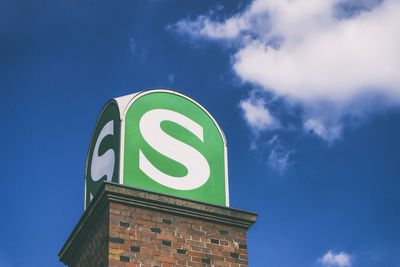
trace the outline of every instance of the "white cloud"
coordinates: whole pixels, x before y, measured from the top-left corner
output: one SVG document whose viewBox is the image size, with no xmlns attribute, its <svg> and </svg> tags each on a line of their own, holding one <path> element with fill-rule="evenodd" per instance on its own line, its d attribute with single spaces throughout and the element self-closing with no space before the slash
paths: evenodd
<svg viewBox="0 0 400 267">
<path fill-rule="evenodd" d="M 337 253 L 339 254 L 332 253 L 332 251 L 328 251 L 323 257 L 318 260 L 322 265 L 326 266 L 330 266 L 335 267 L 333 266 L 344 267 L 349 267 L 352 265 L 351 262 L 351 257 L 350 255 L 343 252 Z"/>
<path fill-rule="evenodd" d="M 149 53 L 146 43 L 136 43 L 138 42 L 134 39 L 136 38 L 131 37 L 130 39 L 129 37 L 129 46 L 132 54 L 139 59 L 144 62 L 145 61 L 147 56 Z"/>
<path fill-rule="evenodd" d="M 287 149 L 282 143 L 278 135 L 274 135 L 268 142 L 269 148 L 270 146 L 270 151 L 267 162 L 268 166 L 276 171 L 280 174 L 283 174 L 292 163 L 290 159 L 290 155 L 292 154 L 292 151 L 288 150 Z"/>
<path fill-rule="evenodd" d="M 188 33 L 197 37 L 203 37 L 217 39 L 228 39 L 236 37 L 243 30 L 250 26 L 247 22 L 239 17 L 235 17 L 227 19 L 224 23 L 217 23 L 212 21 L 206 16 L 200 16 L 194 21 L 188 21 L 184 20 L 180 21 L 175 24 L 175 30 L 176 30 L 182 33 Z"/>
<path fill-rule="evenodd" d="M 241 80 L 262 88 L 285 100 L 291 104 L 300 104 L 305 112 L 303 118 L 303 129 L 331 142 L 340 137 L 344 127 L 343 118 L 350 115 L 364 115 L 372 109 L 367 105 L 353 104 L 364 100 L 366 95 L 376 95 L 391 103 L 400 104 L 400 76 L 397 72 L 400 68 L 400 36 L 399 32 L 400 18 L 400 0 L 362 0 L 358 1 L 350 0 L 255 0 L 244 11 L 223 20 L 213 20 L 210 16 L 202 15 L 193 20 L 181 20 L 173 26 L 176 31 L 188 34 L 193 37 L 219 41 L 225 44 L 235 44 L 237 48 L 232 55 L 232 68 Z M 259 105 L 244 100 L 240 103 L 242 108 L 261 110 L 254 116 L 245 117 L 253 129 L 269 129 L 270 111 L 263 112 Z M 328 103 L 331 108 L 328 113 L 320 103 Z M 335 115 L 330 118 L 329 113 L 333 110 Z"/>
<path fill-rule="evenodd" d="M 262 98 L 250 97 L 250 98 L 243 100 L 239 103 L 239 107 L 242 109 L 244 117 L 246 121 L 251 128 L 256 134 L 267 129 L 275 129 L 279 127 L 279 123 L 271 114 L 267 108 L 265 102 Z"/>
<path fill-rule="evenodd" d="M 388 0 L 369 12 L 363 12 L 358 17 L 342 20 L 335 19 L 333 9 L 336 1 L 315 1 L 326 3 L 317 5 L 314 1 L 306 0 L 312 7 L 302 1 L 280 1 L 273 11 L 270 6 L 266 11 L 272 14 L 272 36 L 266 35 L 266 39 L 279 35 L 283 39 L 278 50 L 259 39 L 248 43 L 236 53 L 233 67 L 236 72 L 243 80 L 258 84 L 279 95 L 288 97 L 294 100 L 303 102 L 316 101 L 321 99 L 339 103 L 346 102 L 367 90 L 377 90 L 392 97 L 400 98 L 400 76 L 397 72 L 400 67 L 400 49 L 400 36 L 397 32 L 400 24 L 400 2 Z"/>
<path fill-rule="evenodd" d="M 273 149 L 272 149 L 269 155 L 267 163 L 269 164 L 267 165 L 278 172 L 278 173 L 283 174 L 286 169 L 290 166 L 289 158 L 290 154 L 289 152 L 281 152 L 277 150 Z"/>
<path fill-rule="evenodd" d="M 314 119 L 310 118 L 305 121 L 304 126 L 304 130 L 312 132 L 323 139 L 331 143 L 336 140 L 341 136 L 342 128 L 341 124 L 336 124 L 330 125 L 326 123 L 324 123 L 320 120 L 318 119 Z"/>
</svg>

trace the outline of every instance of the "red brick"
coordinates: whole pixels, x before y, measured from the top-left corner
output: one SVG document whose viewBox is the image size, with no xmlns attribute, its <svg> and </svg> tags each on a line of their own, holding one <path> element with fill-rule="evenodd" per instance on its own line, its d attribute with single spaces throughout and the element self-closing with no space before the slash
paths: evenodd
<svg viewBox="0 0 400 267">
<path fill-rule="evenodd" d="M 158 233 L 156 238 L 162 240 L 166 240 L 175 242 L 175 240 L 176 238 L 171 236 L 159 234 Z"/>
<path fill-rule="evenodd" d="M 156 260 L 162 262 L 173 263 L 173 264 L 177 262 L 175 261 L 177 260 L 165 257 L 158 256 L 157 258 L 156 256 Z"/>
<path fill-rule="evenodd" d="M 140 224 L 144 225 L 155 226 L 155 222 L 142 220 L 138 220 L 137 223 Z"/>
</svg>

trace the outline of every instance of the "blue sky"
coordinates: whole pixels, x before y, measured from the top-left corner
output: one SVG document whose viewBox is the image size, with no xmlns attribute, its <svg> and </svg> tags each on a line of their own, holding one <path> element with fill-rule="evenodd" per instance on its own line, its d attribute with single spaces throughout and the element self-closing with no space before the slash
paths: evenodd
<svg viewBox="0 0 400 267">
<path fill-rule="evenodd" d="M 84 164 L 91 134 L 97 117 L 104 103 L 112 98 L 151 88 L 171 88 L 185 93 L 206 107 L 219 123 L 227 136 L 231 206 L 259 213 L 258 221 L 248 232 L 249 266 L 303 267 L 324 266 L 379 266 L 398 267 L 400 246 L 400 74 L 400 38 L 398 34 L 400 5 L 398 1 L 353 0 L 241 1 L 84 1 L 16 1 L 0 1 L 0 111 L 5 117 L 0 137 L 1 183 L 0 266 L 63 266 L 58 260 L 57 254 L 82 214 L 84 197 Z"/>
</svg>

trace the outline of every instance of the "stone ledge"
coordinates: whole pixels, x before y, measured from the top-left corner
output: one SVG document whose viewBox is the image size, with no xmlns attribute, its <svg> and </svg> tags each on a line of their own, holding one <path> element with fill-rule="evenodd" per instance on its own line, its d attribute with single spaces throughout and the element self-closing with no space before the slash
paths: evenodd
<svg viewBox="0 0 400 267">
<path fill-rule="evenodd" d="M 104 182 L 101 188 L 87 209 L 84 213 L 59 253 L 59 260 L 65 263 L 69 262 L 71 257 L 84 239 L 93 225 L 109 203 L 117 203 L 170 214 L 236 227 L 247 229 L 256 222 L 257 213 L 232 208 L 210 204 L 150 191 L 145 190 L 109 182 Z"/>
</svg>

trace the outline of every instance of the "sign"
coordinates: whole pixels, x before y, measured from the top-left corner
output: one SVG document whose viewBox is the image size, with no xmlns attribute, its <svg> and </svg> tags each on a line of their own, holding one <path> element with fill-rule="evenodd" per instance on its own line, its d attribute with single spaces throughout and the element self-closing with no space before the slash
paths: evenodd
<svg viewBox="0 0 400 267">
<path fill-rule="evenodd" d="M 114 101 L 109 101 L 104 107 L 101 112 L 92 135 L 86 162 L 85 175 L 85 208 L 87 207 L 100 187 L 104 180 L 119 183 L 120 149 L 121 122 L 118 104 Z"/>
<path fill-rule="evenodd" d="M 155 89 L 113 99 L 108 102 L 103 109 L 97 121 L 90 144 L 86 165 L 85 177 L 86 181 L 85 208 L 87 207 L 104 180 L 110 181 L 138 188 L 225 206 L 229 206 L 227 167 L 227 154 L 226 141 L 222 131 L 214 119 L 200 104 L 186 96 L 175 91 L 163 89 Z"/>
</svg>

